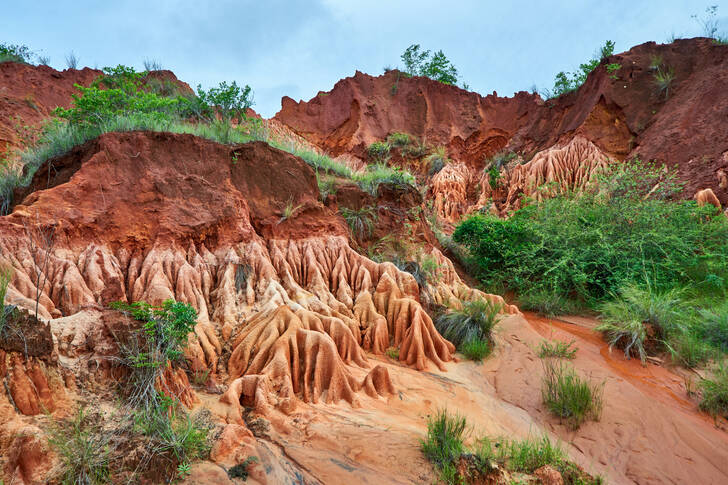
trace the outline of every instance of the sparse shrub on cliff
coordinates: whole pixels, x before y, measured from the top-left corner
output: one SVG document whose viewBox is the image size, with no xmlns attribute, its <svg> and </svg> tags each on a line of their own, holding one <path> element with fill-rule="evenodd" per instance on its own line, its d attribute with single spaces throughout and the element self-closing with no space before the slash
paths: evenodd
<svg viewBox="0 0 728 485">
<path fill-rule="evenodd" d="M 371 207 L 363 207 L 357 210 L 344 207 L 341 207 L 340 211 L 348 226 L 354 239 L 358 241 L 362 241 L 371 237 L 373 233 L 374 226 L 374 222 L 376 218 L 376 211 Z"/>
<path fill-rule="evenodd" d="M 447 84 L 455 85 L 458 81 L 458 72 L 456 68 L 440 49 L 432 55 L 430 50 L 421 51 L 419 44 L 413 44 L 407 48 L 401 57 L 406 73 L 411 76 L 424 76 L 437 81 Z"/>
<path fill-rule="evenodd" d="M 79 59 L 77 55 L 76 55 L 74 51 L 72 51 L 67 54 L 65 58 L 67 67 L 69 69 L 77 69 L 78 67 Z"/>
<path fill-rule="evenodd" d="M 555 415 L 565 420 L 572 429 L 576 429 L 587 419 L 599 420 L 603 405 L 603 385 L 591 384 L 588 380 L 580 378 L 572 368 L 563 363 L 546 360 L 544 364 L 544 374 L 542 390 L 542 399 L 547 408 Z"/>
<path fill-rule="evenodd" d="M 418 141 L 415 139 L 412 143 L 402 148 L 402 154 L 409 157 L 414 158 L 420 158 L 426 156 L 430 148 L 423 142 Z"/>
<path fill-rule="evenodd" d="M 409 145 L 412 141 L 412 138 L 407 133 L 395 132 L 387 136 L 387 143 L 392 147 L 402 148 Z"/>
<path fill-rule="evenodd" d="M 663 95 L 663 93 L 666 100 L 669 96 L 669 91 L 672 84 L 675 78 L 674 68 L 669 67 L 658 67 L 657 71 L 654 74 L 654 79 L 658 95 Z"/>
<path fill-rule="evenodd" d="M 143 62 L 143 64 L 145 71 L 149 72 L 154 71 L 159 71 L 163 69 L 163 67 L 161 63 L 156 59 L 145 58 Z"/>
<path fill-rule="evenodd" d="M 367 153 L 370 159 L 376 162 L 380 163 L 384 161 L 388 158 L 390 152 L 391 146 L 386 142 L 378 141 L 371 144 L 367 149 Z"/>
<path fill-rule="evenodd" d="M 13 275 L 13 271 L 12 266 L 0 264 L 0 335 L 2 335 L 8 318 L 10 313 L 14 307 L 11 305 L 5 305 L 5 299 L 8 287 Z"/>
<path fill-rule="evenodd" d="M 4 43 L 0 43 L 0 63 L 5 62 L 13 62 L 30 64 L 35 54 L 25 45 L 21 45 Z"/>
<path fill-rule="evenodd" d="M 446 148 L 443 146 L 438 146 L 433 150 L 431 154 L 426 157 L 425 161 L 428 167 L 428 175 L 433 176 L 441 171 L 449 161 L 447 154 Z"/>
<path fill-rule="evenodd" d="M 585 63 L 580 64 L 578 71 L 569 73 L 562 71 L 557 74 L 555 78 L 554 87 L 550 90 L 544 90 L 541 94 L 548 99 L 558 97 L 566 93 L 577 90 L 586 80 L 589 74 L 600 65 L 602 60 L 613 54 L 615 45 L 613 41 L 607 40 L 604 46 L 601 47 L 598 52 L 592 59 Z"/>
</svg>

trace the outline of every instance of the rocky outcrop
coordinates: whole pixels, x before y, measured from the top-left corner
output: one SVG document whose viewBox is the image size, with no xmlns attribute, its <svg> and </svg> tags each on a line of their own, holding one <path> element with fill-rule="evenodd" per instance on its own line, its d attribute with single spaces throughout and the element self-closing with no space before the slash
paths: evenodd
<svg viewBox="0 0 728 485">
<path fill-rule="evenodd" d="M 728 147 L 723 131 L 728 110 L 728 99 L 722 95 L 728 85 L 728 47 L 700 38 L 677 40 L 670 44 L 646 43 L 603 60 L 579 90 L 545 102 L 538 95 L 519 92 L 510 98 L 493 95 L 482 96 L 420 77 L 409 78 L 395 71 L 376 77 L 357 72 L 354 76 L 339 81 L 330 92 L 322 93 L 307 102 L 298 102 L 283 97 L 281 110 L 274 118 L 332 154 L 348 153 L 365 159 L 365 146 L 394 132 L 410 133 L 433 146 L 446 145 L 450 157 L 478 171 L 484 167 L 487 158 L 504 149 L 520 153 L 527 161 L 543 150 L 566 145 L 577 136 L 586 139 L 605 155 L 617 160 L 636 157 L 677 166 L 680 178 L 686 182 L 686 198 L 701 188 L 711 188 L 722 203 L 728 202 L 728 187 L 723 183 L 728 164 L 725 157 Z M 655 76 L 658 68 L 675 73 L 666 91 L 657 86 Z M 608 73 L 607 64 L 618 64 L 620 69 Z M 441 214 L 448 220 L 447 210 Z"/>
</svg>

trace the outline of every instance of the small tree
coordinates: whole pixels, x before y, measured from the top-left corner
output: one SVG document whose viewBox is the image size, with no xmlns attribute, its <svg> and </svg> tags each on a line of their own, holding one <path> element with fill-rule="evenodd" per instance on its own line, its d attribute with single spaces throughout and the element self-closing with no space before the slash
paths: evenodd
<svg viewBox="0 0 728 485">
<path fill-rule="evenodd" d="M 455 85 L 458 81 L 458 73 L 456 68 L 447 58 L 441 49 L 432 55 L 430 50 L 422 51 L 419 44 L 413 44 L 407 48 L 401 57 L 405 67 L 405 72 L 412 76 L 424 76 L 443 83 Z"/>
<path fill-rule="evenodd" d="M 246 111 L 254 104 L 251 87 L 246 85 L 241 89 L 234 80 L 230 85 L 224 81 L 217 86 L 205 91 L 199 84 L 197 89 L 198 93 L 198 99 L 202 104 L 204 109 L 200 113 L 202 117 L 206 117 L 210 122 L 215 121 L 218 116 L 223 123 L 228 124 L 235 120 L 241 121 L 246 119 Z"/>
<path fill-rule="evenodd" d="M 554 98 L 577 89 L 584 83 L 591 72 L 598 67 L 602 60 L 613 54 L 615 45 L 613 41 L 607 40 L 594 57 L 585 63 L 580 64 L 578 71 L 570 73 L 562 71 L 555 76 L 555 83 L 552 91 L 547 90 L 542 94 L 547 98 Z"/>
</svg>

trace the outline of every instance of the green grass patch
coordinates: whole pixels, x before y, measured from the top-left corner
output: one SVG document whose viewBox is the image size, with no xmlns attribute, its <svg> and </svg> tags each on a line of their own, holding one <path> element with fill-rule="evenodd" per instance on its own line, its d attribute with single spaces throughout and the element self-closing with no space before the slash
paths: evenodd
<svg viewBox="0 0 728 485">
<path fill-rule="evenodd" d="M 709 413 L 713 416 L 722 416 L 728 418 L 728 366 L 721 364 L 715 369 L 712 378 L 702 379 L 699 384 L 699 388 L 701 392 L 701 399 L 699 405 L 700 409 Z"/>
<path fill-rule="evenodd" d="M 572 429 L 576 429 L 588 419 L 599 420 L 603 404 L 603 385 L 592 385 L 588 380 L 580 378 L 573 369 L 560 362 L 544 361 L 544 375 L 542 389 L 542 399 L 548 410 L 565 421 Z"/>
<path fill-rule="evenodd" d="M 543 340 L 539 345 L 537 353 L 540 358 L 551 358 L 574 359 L 579 348 L 575 346 L 575 341 L 568 342 L 558 341 L 551 341 Z"/>
</svg>

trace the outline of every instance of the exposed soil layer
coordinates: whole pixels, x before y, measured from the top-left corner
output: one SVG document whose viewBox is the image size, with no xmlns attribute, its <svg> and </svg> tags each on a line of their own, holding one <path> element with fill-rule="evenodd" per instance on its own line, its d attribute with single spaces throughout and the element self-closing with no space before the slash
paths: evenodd
<svg viewBox="0 0 728 485">
<path fill-rule="evenodd" d="M 728 187 L 721 177 L 728 168 L 728 141 L 723 133 L 728 116 L 728 99 L 724 94 L 728 88 L 728 46 L 718 45 L 708 39 L 680 39 L 670 44 L 645 43 L 604 60 L 578 91 L 545 102 L 537 95 L 520 92 L 509 98 L 492 95 L 483 96 L 421 77 L 406 77 L 395 70 L 376 78 L 359 72 L 338 82 L 330 92 L 322 93 L 305 103 L 283 97 L 281 111 L 274 117 L 334 155 L 350 153 L 364 159 L 366 146 L 394 132 L 410 133 L 431 145 L 447 145 L 450 157 L 478 170 L 482 169 L 486 158 L 503 149 L 521 152 L 527 160 L 540 151 L 581 135 L 609 156 L 620 160 L 634 156 L 678 166 L 680 178 L 686 182 L 685 197 L 691 197 L 698 189 L 711 188 L 724 205 L 728 200 Z M 674 78 L 666 90 L 660 90 L 656 82 L 657 68 L 674 71 Z M 607 72 L 607 64 L 620 64 L 620 68 L 612 73 Z"/>
</svg>

